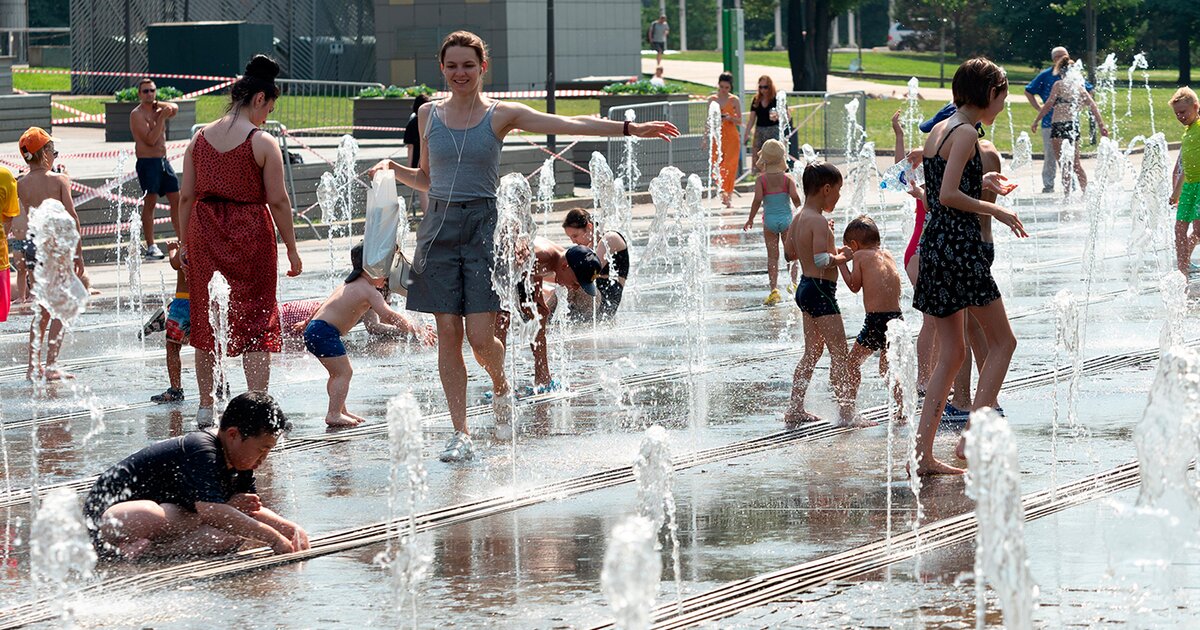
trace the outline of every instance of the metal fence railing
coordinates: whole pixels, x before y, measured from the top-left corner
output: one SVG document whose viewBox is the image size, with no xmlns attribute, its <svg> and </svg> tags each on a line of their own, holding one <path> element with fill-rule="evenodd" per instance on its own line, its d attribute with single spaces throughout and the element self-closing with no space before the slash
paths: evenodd
<svg viewBox="0 0 1200 630">
<path fill-rule="evenodd" d="M 609 119 L 624 120 L 627 112 L 632 111 L 637 121 L 668 120 L 680 129 L 680 137 L 670 142 L 653 139 L 640 139 L 634 145 L 634 155 L 640 174 L 632 189 L 645 189 L 662 168 L 672 165 L 687 173 L 705 174 L 708 170 L 709 151 L 706 135 L 708 101 L 665 102 L 613 107 L 608 112 Z M 791 121 L 790 153 L 795 157 L 800 156 L 800 145 L 809 144 L 830 162 L 845 162 L 847 153 L 847 129 L 850 124 L 846 105 L 857 98 L 859 103 L 855 118 L 858 126 L 865 129 L 866 100 L 864 92 L 825 93 L 813 92 L 788 92 L 787 105 Z M 607 145 L 606 157 L 615 173 L 619 173 L 624 162 L 627 142 L 624 138 L 610 138 Z M 862 138 L 852 139 L 855 151 Z"/>
<path fill-rule="evenodd" d="M 301 80 L 286 79 L 277 81 L 282 91 L 281 98 L 277 100 L 272 117 L 286 124 L 291 135 L 328 135 L 335 136 L 353 132 L 349 127 L 354 124 L 354 100 L 364 88 L 375 88 L 382 91 L 384 86 L 378 83 Z"/>
</svg>

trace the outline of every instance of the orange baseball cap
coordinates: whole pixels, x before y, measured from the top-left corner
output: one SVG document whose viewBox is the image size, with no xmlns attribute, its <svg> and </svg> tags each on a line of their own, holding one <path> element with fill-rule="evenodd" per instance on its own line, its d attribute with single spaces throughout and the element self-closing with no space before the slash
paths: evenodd
<svg viewBox="0 0 1200 630">
<path fill-rule="evenodd" d="M 22 134 L 19 140 L 19 148 L 21 152 L 26 159 L 32 159 L 32 154 L 40 150 L 48 143 L 55 140 L 44 129 L 35 126 L 30 128 Z"/>
</svg>

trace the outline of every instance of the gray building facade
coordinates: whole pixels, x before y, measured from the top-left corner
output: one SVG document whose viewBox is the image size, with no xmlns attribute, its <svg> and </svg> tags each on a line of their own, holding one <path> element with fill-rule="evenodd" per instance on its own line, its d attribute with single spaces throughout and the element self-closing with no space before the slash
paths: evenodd
<svg viewBox="0 0 1200 630">
<path fill-rule="evenodd" d="M 438 47 L 447 33 L 462 29 L 477 33 L 489 46 L 492 62 L 485 80 L 485 90 L 545 89 L 546 0 L 375 0 L 376 74 L 378 82 L 400 86 L 423 84 L 440 89 L 444 87 L 437 60 Z M 590 76 L 632 76 L 640 73 L 640 51 L 643 46 L 645 25 L 640 24 L 642 3 L 638 0 L 555 0 L 556 45 L 556 78 L 559 82 Z"/>
</svg>

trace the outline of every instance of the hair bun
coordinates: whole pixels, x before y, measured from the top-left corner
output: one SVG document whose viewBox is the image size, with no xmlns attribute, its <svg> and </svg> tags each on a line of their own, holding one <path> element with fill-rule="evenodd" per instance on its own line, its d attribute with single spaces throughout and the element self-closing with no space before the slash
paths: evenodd
<svg viewBox="0 0 1200 630">
<path fill-rule="evenodd" d="M 280 68 L 277 62 L 268 56 L 261 54 L 257 54 L 246 64 L 244 75 L 253 77 L 273 82 L 280 72 Z"/>
</svg>

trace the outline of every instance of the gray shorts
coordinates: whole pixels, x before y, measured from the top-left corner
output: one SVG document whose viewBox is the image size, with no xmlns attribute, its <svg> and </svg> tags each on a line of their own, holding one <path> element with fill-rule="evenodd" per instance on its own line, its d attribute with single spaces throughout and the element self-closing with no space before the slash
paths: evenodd
<svg viewBox="0 0 1200 630">
<path fill-rule="evenodd" d="M 753 150 L 761 150 L 764 143 L 768 140 L 774 139 L 779 140 L 779 128 L 778 124 L 763 126 L 756 126 L 753 144 Z"/>
<path fill-rule="evenodd" d="M 492 287 L 493 241 L 497 218 L 496 199 L 479 199 L 452 203 L 430 198 L 430 206 L 418 227 L 413 265 L 413 283 L 408 292 L 406 307 L 411 310 L 429 313 L 466 314 L 501 311 L 499 298 Z"/>
</svg>

